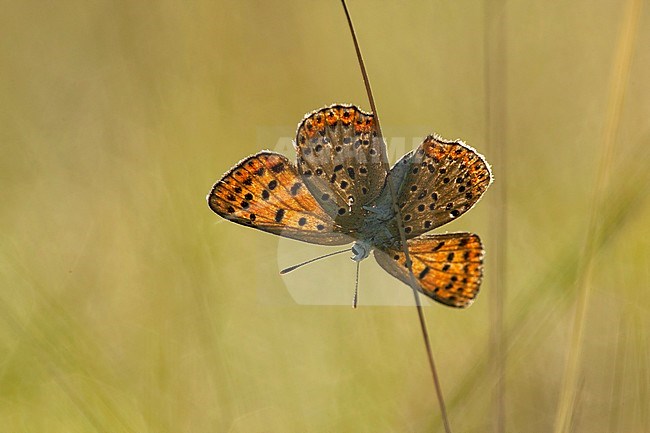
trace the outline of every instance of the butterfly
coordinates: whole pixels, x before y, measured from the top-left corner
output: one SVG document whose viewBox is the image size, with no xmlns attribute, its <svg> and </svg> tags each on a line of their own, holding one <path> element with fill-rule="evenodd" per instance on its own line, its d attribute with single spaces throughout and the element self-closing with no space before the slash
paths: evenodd
<svg viewBox="0 0 650 433">
<path fill-rule="evenodd" d="M 296 138 L 297 164 L 275 152 L 263 151 L 242 160 L 216 182 L 207 198 L 209 207 L 221 217 L 239 224 L 300 241 L 322 245 L 342 245 L 352 243 L 353 260 L 358 263 L 372 252 L 379 265 L 391 275 L 410 285 L 410 275 L 398 227 L 393 199 L 387 180 L 390 173 L 418 291 L 445 305 L 461 308 L 469 306 L 477 296 L 482 278 L 484 252 L 480 238 L 475 234 L 464 232 L 433 234 L 428 232 L 459 217 L 475 205 L 492 182 L 492 173 L 484 157 L 462 141 L 447 141 L 436 135 L 427 136 L 417 149 L 407 153 L 390 169 L 385 162 L 383 141 L 378 133 L 373 113 L 363 111 L 353 105 L 336 104 L 308 113 L 298 126 Z"/>
</svg>

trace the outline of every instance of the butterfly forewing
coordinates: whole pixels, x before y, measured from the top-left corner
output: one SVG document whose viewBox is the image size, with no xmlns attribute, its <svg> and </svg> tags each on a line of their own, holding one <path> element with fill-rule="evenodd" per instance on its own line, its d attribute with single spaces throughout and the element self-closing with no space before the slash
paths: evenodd
<svg viewBox="0 0 650 433">
<path fill-rule="evenodd" d="M 384 184 L 387 171 L 375 125 L 374 116 L 370 113 L 366 113 L 351 105 L 335 105 L 310 113 L 301 123 L 298 128 L 296 141 L 298 169 L 318 203 L 349 233 L 354 233 L 362 225 L 365 212 L 363 207 L 371 203 L 380 193 Z"/>
<path fill-rule="evenodd" d="M 340 228 L 335 222 L 322 208 L 313 197 L 293 164 L 284 156 L 276 153 L 265 151 L 249 157 L 239 163 L 219 181 L 214 186 L 208 197 L 208 202 L 211 209 L 222 217 L 240 224 L 283 236 L 307 242 L 326 245 L 339 245 L 351 242 L 350 238 L 340 232 Z"/>
<path fill-rule="evenodd" d="M 483 248 L 479 236 L 469 233 L 451 233 L 438 235 L 428 234 L 407 241 L 410 257 L 412 261 L 412 269 L 420 291 L 433 299 L 446 305 L 461 308 L 469 306 L 473 301 L 478 293 L 482 277 Z M 374 253 L 376 259 L 380 266 L 393 276 L 410 285 L 410 277 L 403 251 L 392 249 L 381 250 L 376 249 Z"/>
<path fill-rule="evenodd" d="M 483 156 L 461 141 L 447 141 L 435 136 L 429 136 L 410 157 L 404 159 L 401 165 L 407 164 L 406 173 L 401 184 L 397 198 L 400 208 L 405 231 L 407 238 L 412 238 L 454 220 L 471 208 L 480 198 L 492 181 L 491 171 Z M 401 164 L 396 164 L 395 170 Z"/>
</svg>

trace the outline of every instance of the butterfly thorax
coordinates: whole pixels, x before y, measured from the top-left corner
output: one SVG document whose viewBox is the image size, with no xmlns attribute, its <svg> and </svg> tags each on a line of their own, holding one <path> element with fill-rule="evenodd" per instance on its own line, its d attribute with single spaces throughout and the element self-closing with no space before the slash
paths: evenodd
<svg viewBox="0 0 650 433">
<path fill-rule="evenodd" d="M 354 255 L 353 260 L 358 261 L 365 259 L 374 247 L 382 249 L 391 248 L 399 248 L 401 243 L 396 235 L 398 233 L 397 224 L 394 213 L 389 205 L 385 205 L 365 206 L 366 215 L 360 228 L 356 234 L 357 240 L 353 246 L 352 251 Z"/>
<path fill-rule="evenodd" d="M 375 248 L 385 249 L 388 248 L 395 248 L 399 249 L 400 242 L 396 242 L 394 237 L 388 233 L 382 233 L 382 231 L 377 231 L 374 235 L 367 238 L 363 238 L 356 241 L 353 245 L 351 251 L 355 255 L 351 258 L 355 261 L 360 261 L 368 257 L 371 251 Z"/>
<path fill-rule="evenodd" d="M 387 179 L 381 192 L 371 205 L 363 207 L 365 214 L 363 222 L 356 235 L 358 241 L 353 245 L 354 260 L 359 261 L 367 257 L 368 253 L 375 247 L 382 249 L 392 248 L 397 249 L 401 249 L 401 244 L 392 195 L 389 188 Z M 395 166 L 391 174 L 393 183 L 393 188 L 399 192 L 407 170 L 412 154 L 412 152 L 405 155 Z"/>
</svg>

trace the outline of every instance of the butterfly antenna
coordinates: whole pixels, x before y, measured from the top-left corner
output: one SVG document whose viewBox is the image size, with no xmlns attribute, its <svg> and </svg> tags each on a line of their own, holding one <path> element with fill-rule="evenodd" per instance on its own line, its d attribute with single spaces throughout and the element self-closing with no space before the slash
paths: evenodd
<svg viewBox="0 0 650 433">
<path fill-rule="evenodd" d="M 359 277 L 360 261 L 356 261 L 356 270 L 355 289 L 353 299 L 352 308 L 356 309 L 358 305 L 358 297 Z"/>
<path fill-rule="evenodd" d="M 430 368 L 433 378 L 434 385 L 441 413 L 441 417 L 446 433 L 451 433 L 451 430 L 446 410 L 446 407 L 441 388 L 439 377 L 436 369 L 425 319 L 417 287 L 417 282 L 410 263 L 412 263 L 408 249 L 400 210 L 397 204 L 397 198 L 396 187 L 389 171 L 386 181 L 392 200 L 392 204 L 403 250 L 408 268 L 410 285 L 412 289 Z M 384 146 L 382 154 L 384 164 L 388 167 L 389 163 L 378 115 L 368 76 L 350 14 L 345 0 L 341 0 L 355 48 L 358 61 L 372 112 L 374 113 L 380 146 Z"/>
<path fill-rule="evenodd" d="M 339 254 L 351 251 L 351 249 L 344 249 L 346 250 L 342 250 L 323 255 L 292 266 L 286 268 L 281 270 L 280 273 L 282 275 L 286 274 L 295 270 L 303 266 L 311 263 L 315 261 L 319 260 Z"/>
</svg>

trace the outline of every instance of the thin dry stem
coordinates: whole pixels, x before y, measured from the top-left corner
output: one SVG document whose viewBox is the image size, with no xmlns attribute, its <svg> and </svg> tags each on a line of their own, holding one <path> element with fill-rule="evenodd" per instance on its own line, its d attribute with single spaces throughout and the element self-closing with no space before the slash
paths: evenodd
<svg viewBox="0 0 650 433">
<path fill-rule="evenodd" d="M 394 211 L 401 242 L 410 277 L 410 285 L 412 289 L 429 364 L 440 409 L 441 417 L 446 433 L 451 433 L 446 407 L 438 373 L 436 368 L 429 337 L 425 318 L 417 288 L 417 283 L 411 267 L 412 262 L 410 258 L 400 211 L 397 201 L 397 197 L 392 176 L 388 173 L 386 182 L 392 199 L 393 211 Z M 369 80 L 359 45 L 351 18 L 345 0 L 341 0 L 346 16 L 353 40 L 358 60 L 370 105 L 374 115 L 380 142 L 380 146 L 385 146 L 382 130 L 380 124 L 378 112 L 376 107 Z M 384 148 L 382 154 L 384 164 L 388 167 L 389 163 L 386 149 Z"/>
</svg>

